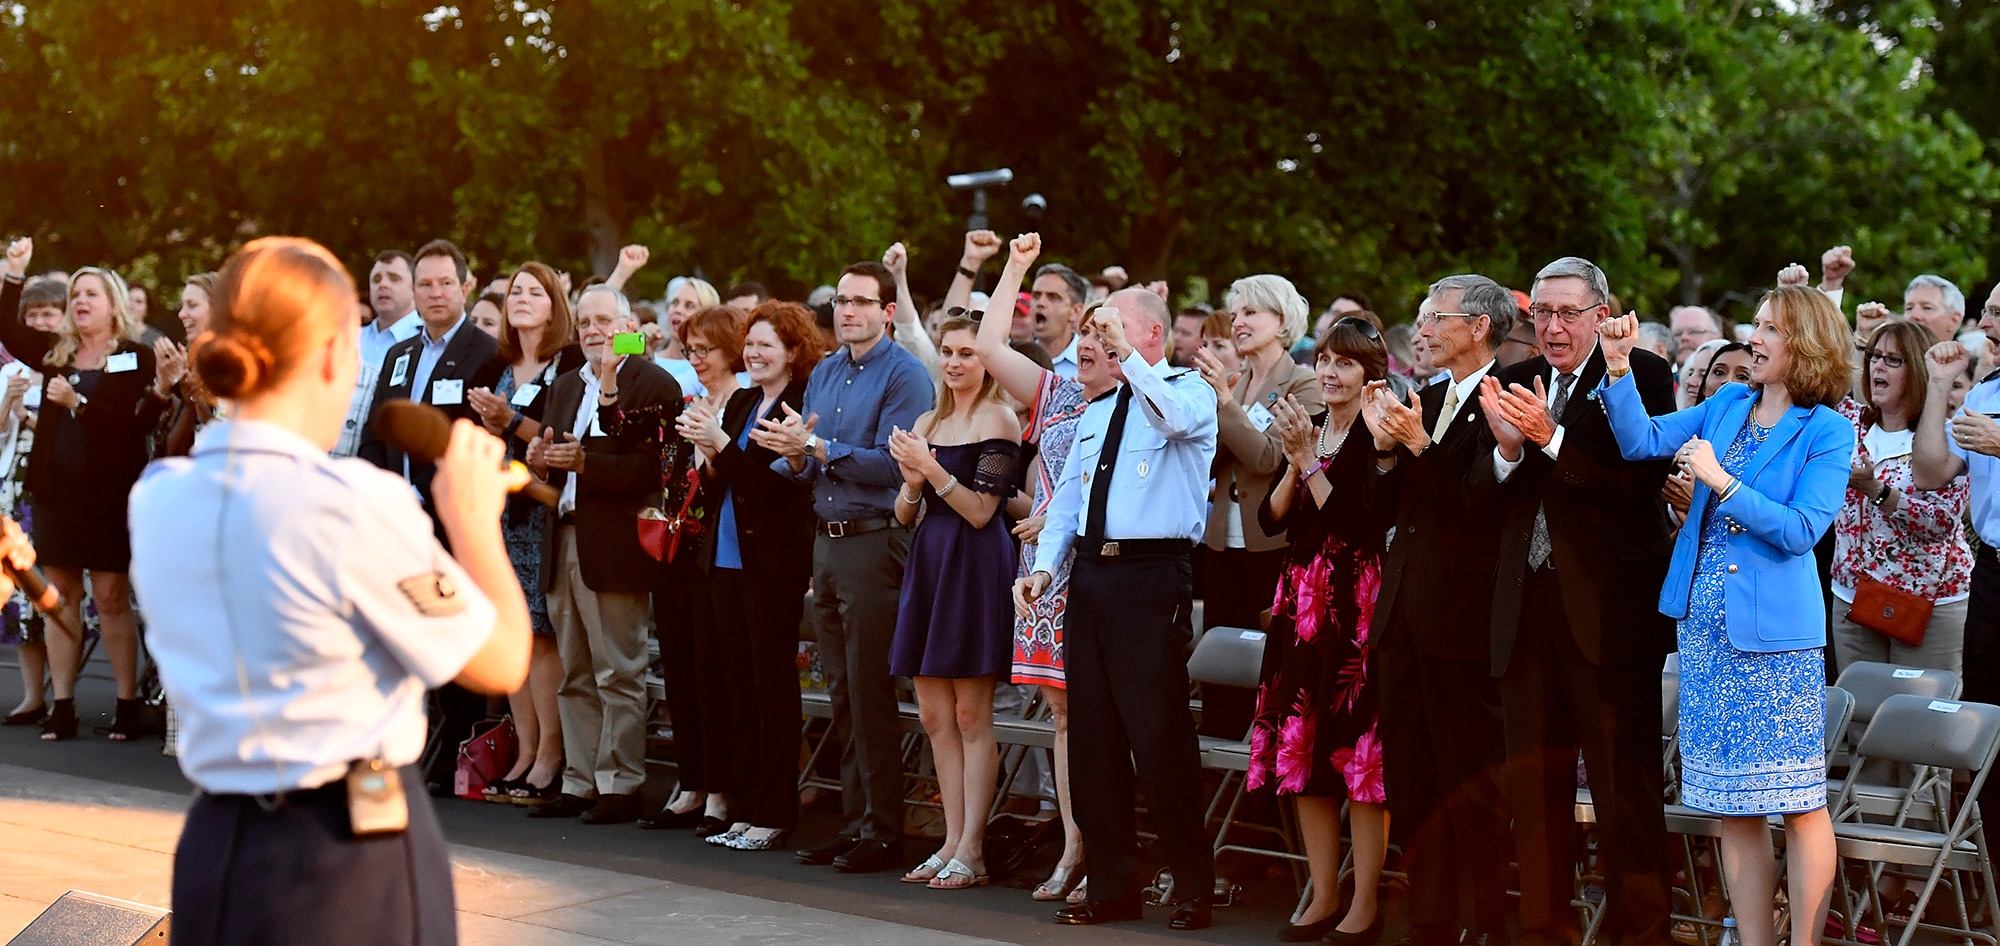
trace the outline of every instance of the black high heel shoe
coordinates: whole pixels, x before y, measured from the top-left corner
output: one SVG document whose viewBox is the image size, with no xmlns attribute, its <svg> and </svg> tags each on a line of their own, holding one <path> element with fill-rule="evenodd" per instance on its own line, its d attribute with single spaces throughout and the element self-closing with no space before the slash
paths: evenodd
<svg viewBox="0 0 2000 946">
<path fill-rule="evenodd" d="M 1381 937 L 1385 927 L 1383 911 L 1378 906 L 1375 917 L 1368 927 L 1358 933 L 1348 933 L 1333 927 L 1321 941 L 1331 946 L 1373 946 Z"/>
<path fill-rule="evenodd" d="M 47 717 L 41 721 L 41 740 L 49 742 L 67 740 L 75 737 L 78 729 L 78 720 L 75 712 L 73 699 L 55 699 Z"/>
<path fill-rule="evenodd" d="M 117 699 L 115 707 L 113 724 L 106 730 L 107 737 L 113 742 L 127 742 L 143 735 L 142 699 Z"/>
<path fill-rule="evenodd" d="M 48 708 L 45 704 L 10 714 L 0 720 L 0 726 L 15 727 L 39 724 L 48 715 Z"/>
</svg>

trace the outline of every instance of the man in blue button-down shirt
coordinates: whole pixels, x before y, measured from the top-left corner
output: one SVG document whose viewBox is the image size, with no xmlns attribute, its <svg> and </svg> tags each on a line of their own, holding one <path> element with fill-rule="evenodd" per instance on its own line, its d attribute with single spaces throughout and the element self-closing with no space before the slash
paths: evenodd
<svg viewBox="0 0 2000 946">
<path fill-rule="evenodd" d="M 1189 686 L 1185 663 L 1191 601 L 1191 550 L 1203 534 L 1218 427 L 1216 394 L 1195 372 L 1166 365 L 1172 317 L 1161 298 L 1146 289 L 1117 292 L 1088 319 L 1089 335 L 1079 344 L 1077 380 L 1090 387 L 1106 373 L 1125 382 L 1090 403 L 1077 427 L 1075 445 L 1056 484 L 1031 575 L 1016 583 L 1016 605 L 1021 610 L 1046 591 L 1059 561 L 1076 549 L 1064 626 L 1064 651 L 1071 724 L 1070 774 L 1076 819 L 1082 835 L 1092 900 L 1057 912 L 1059 923 L 1082 925 L 1138 919 L 1141 887 L 1134 815 L 1134 762 L 1180 901 L 1168 924 L 1177 930 L 1208 926 L 1214 869 L 1199 793 L 1187 790 L 1202 778 L 1198 741 L 1187 701 Z"/>
<path fill-rule="evenodd" d="M 802 863 L 832 865 L 845 872 L 867 872 L 901 866 L 904 786 L 898 706 L 887 656 L 896 621 L 910 534 L 895 521 L 893 505 L 904 478 L 887 448 L 892 429 L 908 429 L 934 404 L 934 388 L 923 364 L 886 334 L 895 309 L 895 278 L 879 261 L 849 265 L 837 282 L 834 303 L 836 330 L 843 347 L 816 365 L 805 391 L 803 417 L 789 410 L 784 421 L 764 420 L 750 436 L 782 457 L 772 465 L 778 472 L 810 484 L 817 521 L 813 566 L 817 639 L 832 698 L 833 734 L 842 741 L 843 826 L 839 839 L 825 848 L 798 852 Z"/>
</svg>

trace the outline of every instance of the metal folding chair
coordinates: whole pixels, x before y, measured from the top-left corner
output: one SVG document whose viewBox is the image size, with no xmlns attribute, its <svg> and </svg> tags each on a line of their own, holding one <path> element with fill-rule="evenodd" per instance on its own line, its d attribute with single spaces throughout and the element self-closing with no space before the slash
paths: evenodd
<svg viewBox="0 0 2000 946">
<path fill-rule="evenodd" d="M 1888 824 L 1850 820 L 1860 814 L 1856 797 L 1861 788 L 1854 779 L 1845 784 L 1832 810 L 1851 819 L 1834 823 L 1838 858 L 1868 865 L 1869 885 L 1857 898 L 1844 870 L 1836 873 L 1849 936 L 1866 920 L 1885 933 L 1895 922 L 1903 925 L 1897 946 L 1909 946 L 1919 929 L 1947 934 L 1966 943 L 2000 944 L 2000 929 L 1989 916 L 1985 928 L 1973 928 L 1965 885 L 1976 878 L 1979 894 L 1989 907 L 2000 901 L 1996 894 L 1990 853 L 1986 846 L 1978 797 L 2000 749 L 2000 706 L 1897 693 L 1882 701 L 1853 753 L 1856 769 L 1871 761 L 1910 766 L 1914 772 L 1911 794 L 1923 794 L 1938 816 L 1936 829 L 1911 825 L 1914 818 L 1907 809 Z M 1876 892 L 1886 872 L 1923 880 L 1909 921 L 1889 921 Z M 1952 891 L 1959 921 L 1957 927 L 1925 922 L 1925 912 L 1940 885 Z M 1969 773 L 1971 783 L 1954 811 L 1953 773 Z"/>
</svg>

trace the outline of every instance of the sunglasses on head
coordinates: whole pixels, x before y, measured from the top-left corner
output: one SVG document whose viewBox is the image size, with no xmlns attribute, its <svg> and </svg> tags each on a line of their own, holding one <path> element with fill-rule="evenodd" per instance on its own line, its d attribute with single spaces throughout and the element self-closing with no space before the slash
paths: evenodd
<svg viewBox="0 0 2000 946">
<path fill-rule="evenodd" d="M 950 306 L 944 312 L 946 319 L 965 318 L 975 322 L 983 321 L 984 310 L 971 310 L 961 306 Z"/>
<path fill-rule="evenodd" d="M 1380 330 L 1371 322 L 1365 319 L 1350 316 L 1342 318 L 1335 322 L 1331 329 L 1337 329 L 1343 325 L 1353 325 L 1368 339 L 1377 341 L 1381 340 Z"/>
</svg>

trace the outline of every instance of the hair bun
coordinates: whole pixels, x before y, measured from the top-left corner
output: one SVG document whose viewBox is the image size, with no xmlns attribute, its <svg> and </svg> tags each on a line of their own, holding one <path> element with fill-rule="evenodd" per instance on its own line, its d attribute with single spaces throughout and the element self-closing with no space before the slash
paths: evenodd
<svg viewBox="0 0 2000 946">
<path fill-rule="evenodd" d="M 226 399 L 239 399 L 256 392 L 259 386 L 269 375 L 274 363 L 273 355 L 260 339 L 239 333 L 218 333 L 210 331 L 196 339 L 193 355 L 194 367 L 203 385 L 216 397 Z"/>
</svg>

